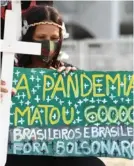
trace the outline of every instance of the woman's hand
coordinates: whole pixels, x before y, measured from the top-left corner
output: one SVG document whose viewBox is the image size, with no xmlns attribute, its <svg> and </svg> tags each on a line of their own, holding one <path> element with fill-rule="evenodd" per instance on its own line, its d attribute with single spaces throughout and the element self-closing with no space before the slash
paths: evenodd
<svg viewBox="0 0 134 166">
<path fill-rule="evenodd" d="M 4 93 L 8 93 L 8 88 L 7 90 L 5 81 L 2 81 L 1 79 L 0 84 L 0 101 L 2 101 L 3 95 Z M 12 93 L 11 91 L 12 95 L 12 96 L 16 94 L 16 89 L 14 88 L 12 88 Z"/>
<path fill-rule="evenodd" d="M 69 73 L 71 71 L 76 71 L 77 69 L 77 68 L 70 65 L 68 65 L 66 66 L 64 62 L 61 62 L 61 65 L 57 68 L 59 69 L 53 68 L 55 67 L 50 67 L 50 69 L 57 70 L 59 72 L 61 72 L 66 71 L 64 72 Z"/>
</svg>

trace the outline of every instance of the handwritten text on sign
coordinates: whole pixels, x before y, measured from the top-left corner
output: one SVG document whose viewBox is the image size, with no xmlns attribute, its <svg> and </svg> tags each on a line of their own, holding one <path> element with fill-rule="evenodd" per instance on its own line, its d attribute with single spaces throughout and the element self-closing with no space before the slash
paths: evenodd
<svg viewBox="0 0 134 166">
<path fill-rule="evenodd" d="M 134 150 L 133 152 L 134 145 L 133 136 L 134 134 L 133 127 L 134 119 L 133 121 L 134 111 L 133 101 L 134 87 L 134 76 L 132 72 L 86 72 L 82 71 L 72 72 L 70 74 L 58 73 L 54 71 L 41 69 L 31 69 L 15 68 L 14 73 L 13 85 L 17 90 L 17 94 L 12 101 L 10 126 L 9 145 L 9 154 L 34 155 L 72 156 L 83 156 L 116 157 L 133 158 Z"/>
</svg>

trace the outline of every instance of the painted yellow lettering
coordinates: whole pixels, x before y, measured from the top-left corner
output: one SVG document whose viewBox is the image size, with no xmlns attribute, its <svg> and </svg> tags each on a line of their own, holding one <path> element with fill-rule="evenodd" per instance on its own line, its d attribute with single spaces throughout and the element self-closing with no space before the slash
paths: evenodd
<svg viewBox="0 0 134 166">
<path fill-rule="evenodd" d="M 109 122 L 112 123 L 116 123 L 118 119 L 119 115 L 117 114 L 119 114 L 117 108 L 115 107 L 110 107 L 108 111 L 107 117 Z M 112 114 L 114 114 L 114 117 L 112 117 Z"/>
<path fill-rule="evenodd" d="M 48 125 L 48 109 L 54 107 L 53 105 L 38 105 L 38 107 L 43 109 L 45 117 L 44 116 L 45 122 L 45 124 Z"/>
<path fill-rule="evenodd" d="M 51 76 L 47 75 L 44 75 L 44 80 L 43 93 L 43 100 L 45 100 L 47 95 L 46 96 L 46 92 L 47 92 L 53 89 L 54 85 L 54 80 Z M 51 86 L 47 87 L 47 82 L 50 81 L 51 81 Z"/>
<path fill-rule="evenodd" d="M 104 74 L 94 74 L 93 76 L 92 74 L 93 84 L 93 96 L 96 97 L 103 97 L 106 95 L 102 93 L 98 93 L 96 92 L 97 88 L 99 88 L 103 86 L 103 85 L 99 83 L 100 84 L 96 83 L 96 79 L 101 78 L 105 77 L 104 76 Z"/>
<path fill-rule="evenodd" d="M 58 108 L 54 107 L 53 107 L 50 112 L 49 117 L 50 124 L 54 125 L 58 123 L 60 120 L 60 112 Z M 56 118 L 53 118 L 54 117 Z M 56 120 L 53 120 L 54 119 Z"/>
<path fill-rule="evenodd" d="M 91 109 L 94 109 L 96 107 L 92 105 L 93 106 L 88 106 L 84 111 L 84 116 L 86 120 L 88 123 L 92 123 L 97 122 L 97 113 L 92 111 Z M 93 117 L 92 119 L 90 118 Z"/>
<path fill-rule="evenodd" d="M 81 91 L 81 96 L 84 97 L 88 96 L 91 92 L 92 90 L 92 82 L 90 78 L 86 75 L 85 74 L 81 74 L 80 77 Z M 84 79 L 88 80 L 89 82 L 89 90 L 86 90 L 87 93 L 84 93 Z"/>
<path fill-rule="evenodd" d="M 28 98 L 29 100 L 31 97 L 30 91 L 27 78 L 25 74 L 23 74 L 20 79 L 16 87 L 16 89 L 17 91 L 22 90 L 26 90 Z M 22 87 L 21 85 L 23 82 L 24 80 L 24 84 Z"/>
<path fill-rule="evenodd" d="M 107 108 L 105 106 L 101 105 L 98 109 L 98 120 L 102 123 L 106 122 L 107 120 Z M 104 115 L 102 118 L 102 111 Z"/>
<path fill-rule="evenodd" d="M 110 87 L 109 83 L 112 82 L 112 84 L 115 84 L 117 80 L 117 88 L 116 88 L 118 96 L 120 96 L 121 92 L 121 88 L 120 85 L 121 83 L 120 74 L 117 74 L 113 79 L 108 73 L 106 76 L 106 93 L 108 97 L 110 93 Z"/>
<path fill-rule="evenodd" d="M 78 97 L 79 93 L 78 79 L 78 77 L 79 76 L 75 75 L 75 79 L 74 81 L 70 75 L 68 75 L 67 80 L 67 97 L 70 97 L 70 90 L 72 89 L 75 97 Z"/>
<path fill-rule="evenodd" d="M 18 118 L 18 113 L 21 117 L 25 117 L 23 116 L 28 115 L 26 116 L 27 118 L 27 122 L 29 126 L 30 124 L 30 119 L 31 115 L 30 111 L 30 107 L 26 107 L 22 112 L 17 106 L 15 109 L 14 122 L 15 126 L 17 126 Z"/>
<path fill-rule="evenodd" d="M 52 93 L 51 98 L 55 98 L 54 97 L 57 92 L 62 92 L 64 97 L 66 97 L 66 93 L 63 79 L 62 75 L 59 75 L 57 79 L 57 81 L 55 85 L 54 89 Z M 60 87 L 60 85 L 61 85 L 61 86 Z"/>
<path fill-rule="evenodd" d="M 31 121 L 31 125 L 33 125 L 33 124 L 37 119 L 40 123 L 41 126 L 43 124 L 42 121 L 39 109 L 37 108 L 36 108 L 33 114 Z"/>
<path fill-rule="evenodd" d="M 130 82 L 129 83 L 126 95 L 129 96 L 131 89 L 134 89 L 134 74 L 131 78 Z"/>
<path fill-rule="evenodd" d="M 62 109 L 62 115 L 63 121 L 66 125 L 70 125 L 72 123 L 74 119 L 74 109 L 75 108 L 71 107 L 71 113 L 70 114 L 71 116 L 69 120 L 67 120 L 66 113 L 66 108 L 64 106 Z"/>
</svg>

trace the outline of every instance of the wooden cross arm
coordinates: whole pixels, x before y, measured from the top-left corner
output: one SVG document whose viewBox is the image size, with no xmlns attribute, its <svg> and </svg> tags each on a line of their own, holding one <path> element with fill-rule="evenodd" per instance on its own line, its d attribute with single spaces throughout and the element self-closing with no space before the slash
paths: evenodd
<svg viewBox="0 0 134 166">
<path fill-rule="evenodd" d="M 30 54 L 37 55 L 41 55 L 41 44 L 39 43 L 28 42 L 16 41 L 8 41 L 0 40 L 0 52 L 14 53 L 23 54 Z"/>
</svg>

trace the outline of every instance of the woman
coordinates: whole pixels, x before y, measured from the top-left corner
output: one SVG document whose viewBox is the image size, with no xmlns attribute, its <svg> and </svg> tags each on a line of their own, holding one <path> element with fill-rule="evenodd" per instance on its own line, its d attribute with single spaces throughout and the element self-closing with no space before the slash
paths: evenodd
<svg viewBox="0 0 134 166">
<path fill-rule="evenodd" d="M 60 72 L 64 71 L 68 72 L 72 70 L 76 70 L 76 68 L 72 66 L 59 61 L 58 60 L 59 53 L 61 48 L 63 38 L 62 31 L 62 21 L 61 17 L 57 11 L 54 8 L 46 6 L 45 7 L 41 6 L 37 6 L 39 7 L 33 7 L 27 11 L 24 15 L 24 19 L 23 34 L 22 41 L 33 42 L 37 42 L 41 43 L 42 47 L 41 56 L 18 55 L 17 58 L 16 65 L 20 67 L 31 68 L 44 68 L 56 70 Z M 6 166 L 35 166 L 40 165 L 38 166 L 45 165 L 47 166 L 52 165 L 60 166 L 67 165 L 86 166 L 90 165 L 97 166 L 104 166 L 104 165 L 100 160 L 95 158 L 96 157 L 88 157 L 84 158 L 80 157 L 79 158 L 71 157 L 58 157 L 36 156 L 26 156 L 8 155 L 7 163 Z M 3 87 L 1 91 L 7 91 L 7 89 Z M 53 50 L 50 46 L 50 42 L 52 46 L 53 44 Z M 4 84 L 4 82 L 1 83 Z"/>
</svg>

